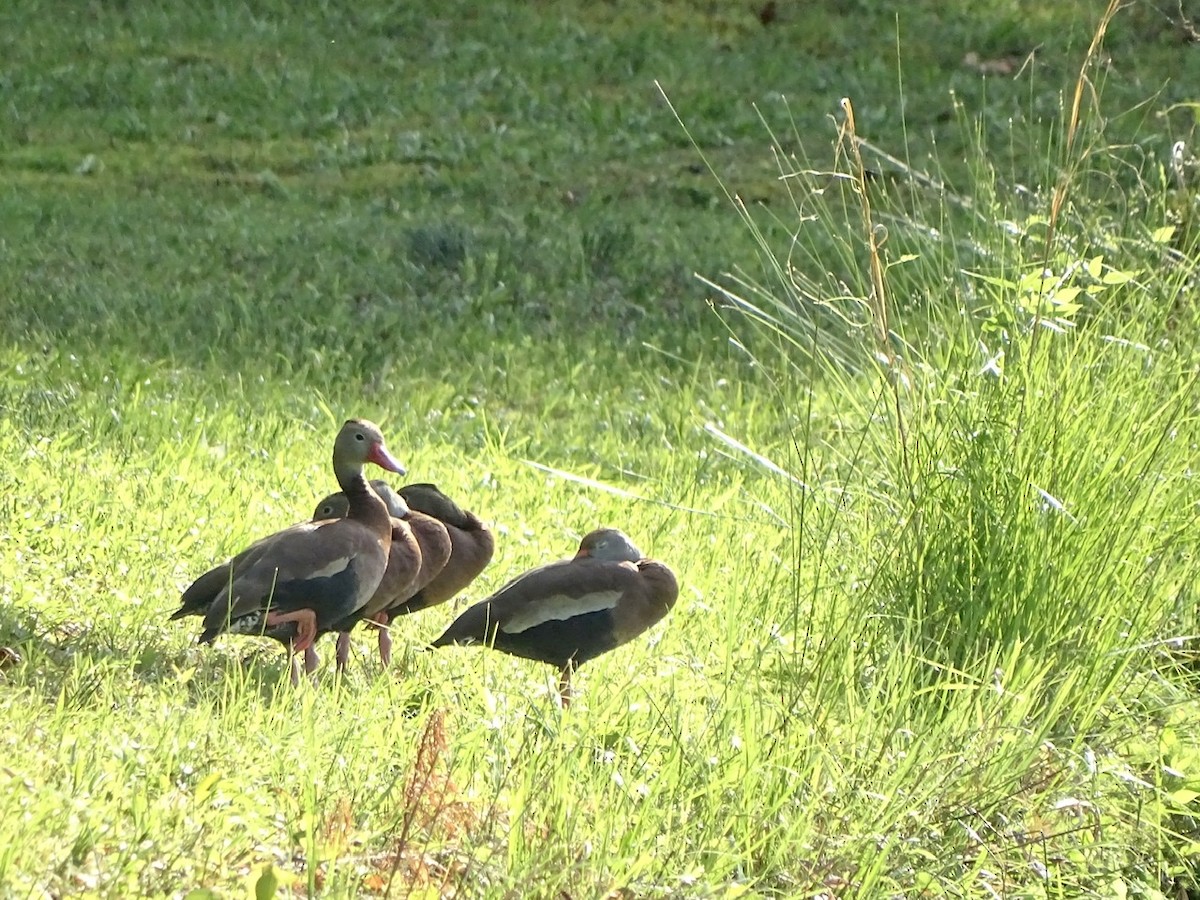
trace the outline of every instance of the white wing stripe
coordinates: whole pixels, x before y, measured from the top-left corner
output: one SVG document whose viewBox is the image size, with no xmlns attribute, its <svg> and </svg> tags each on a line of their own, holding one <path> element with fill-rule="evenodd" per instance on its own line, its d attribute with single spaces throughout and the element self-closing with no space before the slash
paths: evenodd
<svg viewBox="0 0 1200 900">
<path fill-rule="evenodd" d="M 588 593 L 577 598 L 561 594 L 543 598 L 522 610 L 502 626 L 501 630 L 510 634 L 518 634 L 549 621 L 570 619 L 585 614 L 615 607 L 623 593 L 620 589 Z"/>
<path fill-rule="evenodd" d="M 320 578 L 332 576 L 344 571 L 349 565 L 353 557 L 342 557 L 332 561 L 322 568 L 309 573 L 305 578 Z"/>
</svg>

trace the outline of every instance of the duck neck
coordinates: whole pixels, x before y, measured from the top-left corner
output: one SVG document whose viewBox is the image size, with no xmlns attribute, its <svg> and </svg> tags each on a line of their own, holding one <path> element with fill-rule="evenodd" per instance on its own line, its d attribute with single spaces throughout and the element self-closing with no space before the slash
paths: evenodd
<svg viewBox="0 0 1200 900">
<path fill-rule="evenodd" d="M 370 485 L 364 475 L 361 467 L 340 467 L 335 463 L 335 473 L 339 485 L 347 498 L 349 507 L 348 518 L 360 520 L 390 534 L 390 516 L 386 505 Z"/>
<path fill-rule="evenodd" d="M 465 511 L 456 504 L 447 499 L 437 511 L 437 518 L 464 531 L 478 530 L 482 522 L 473 514 Z"/>
<path fill-rule="evenodd" d="M 411 506 L 445 523 L 464 531 L 470 531 L 479 530 L 482 526 L 482 521 L 473 513 L 464 510 L 446 496 L 442 495 L 433 495 L 422 498 L 423 502 L 420 506 Z"/>
</svg>

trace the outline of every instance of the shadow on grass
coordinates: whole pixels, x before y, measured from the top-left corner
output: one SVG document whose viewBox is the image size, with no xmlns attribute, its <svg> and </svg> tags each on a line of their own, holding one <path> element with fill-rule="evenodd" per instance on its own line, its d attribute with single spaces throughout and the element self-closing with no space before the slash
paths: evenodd
<svg viewBox="0 0 1200 900">
<path fill-rule="evenodd" d="M 290 690 L 288 662 L 279 650 L 263 645 L 244 645 L 234 654 L 217 647 L 199 656 L 190 648 L 181 651 L 163 635 L 156 637 L 148 627 L 130 642 L 117 643 L 110 632 L 71 621 L 51 622 L 34 612 L 0 608 L 0 647 L 10 648 L 18 658 L 3 668 L 3 679 L 10 688 L 23 687 L 41 695 L 48 703 L 61 703 L 66 709 L 83 709 L 113 699 L 105 696 L 116 690 L 133 693 L 139 685 L 174 685 L 182 690 L 181 702 L 212 701 L 231 684 L 262 697 L 266 701 L 285 699 Z"/>
<path fill-rule="evenodd" d="M 10 689 L 26 689 L 67 710 L 96 709 L 140 693 L 142 688 L 173 691 L 180 706 L 210 706 L 219 708 L 255 695 L 268 705 L 294 703 L 305 690 L 327 693 L 348 690 L 358 693 L 376 690 L 378 679 L 407 680 L 420 645 L 413 643 L 398 654 L 391 670 L 384 672 L 366 644 L 359 643 L 362 652 L 353 654 L 346 674 L 334 673 L 332 639 L 320 641 L 323 664 L 294 687 L 290 681 L 290 660 L 278 645 L 269 639 L 221 638 L 213 647 L 180 646 L 169 632 L 178 625 L 191 634 L 191 622 L 143 626 L 131 640 L 115 642 L 111 633 L 72 622 L 50 623 L 35 613 L 5 608 L 0 609 L 0 651 L 10 650 L 12 655 L 0 658 L 0 685 Z M 417 715 L 424 709 L 431 692 L 429 687 L 407 692 L 401 707 L 404 715 Z"/>
</svg>

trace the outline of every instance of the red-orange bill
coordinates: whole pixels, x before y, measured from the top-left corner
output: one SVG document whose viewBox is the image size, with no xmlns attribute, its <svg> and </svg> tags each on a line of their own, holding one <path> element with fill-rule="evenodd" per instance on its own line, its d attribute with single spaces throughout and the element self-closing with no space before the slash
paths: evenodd
<svg viewBox="0 0 1200 900">
<path fill-rule="evenodd" d="M 367 458 L 371 462 L 388 471 L 404 476 L 407 473 L 405 467 L 394 458 L 390 454 L 382 443 L 375 443 L 371 449 L 370 453 Z"/>
</svg>

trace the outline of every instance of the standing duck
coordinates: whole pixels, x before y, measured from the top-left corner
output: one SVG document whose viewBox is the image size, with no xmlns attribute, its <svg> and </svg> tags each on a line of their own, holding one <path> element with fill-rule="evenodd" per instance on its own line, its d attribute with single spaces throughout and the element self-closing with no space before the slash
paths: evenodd
<svg viewBox="0 0 1200 900">
<path fill-rule="evenodd" d="M 399 494 L 410 508 L 440 521 L 446 527 L 451 543 L 450 559 L 433 580 L 407 599 L 387 610 L 392 617 L 416 612 L 449 601 L 472 582 L 491 561 L 495 546 L 493 533 L 477 515 L 460 507 L 433 484 L 419 483 L 400 487 Z"/>
<path fill-rule="evenodd" d="M 575 557 L 534 568 L 504 585 L 496 593 L 465 610 L 431 646 L 436 648 L 457 644 L 482 644 L 521 658 L 543 661 L 560 669 L 559 691 L 564 708 L 570 704 L 572 672 L 586 662 L 637 637 L 666 616 L 678 597 L 678 583 L 672 571 L 664 564 L 644 557 L 628 536 L 616 529 L 600 529 L 585 535 Z"/>
<path fill-rule="evenodd" d="M 172 620 L 190 615 L 204 615 L 201 643 L 210 643 L 221 633 L 266 635 L 288 645 L 293 653 L 309 648 L 319 631 L 360 609 L 371 597 L 384 576 L 393 533 L 387 507 L 369 485 L 362 472 L 367 461 L 402 475 L 405 469 L 387 452 L 381 430 L 371 422 L 356 419 L 345 422 L 336 437 L 333 453 L 333 472 L 348 500 L 349 516 L 340 519 L 298 524 L 256 542 L 234 558 L 202 575 L 185 591 Z"/>
<path fill-rule="evenodd" d="M 388 507 L 392 531 L 392 546 L 384 576 L 373 595 L 364 606 L 328 629 L 339 632 L 336 658 L 338 671 L 344 671 L 349 658 L 350 640 L 349 632 L 358 622 L 366 620 L 378 625 L 379 654 L 384 667 L 390 666 L 392 641 L 387 625 L 391 619 L 386 610 L 395 604 L 401 603 L 428 585 L 445 567 L 451 555 L 452 543 L 447 527 L 435 518 L 410 509 L 405 500 L 384 481 L 374 479 L 370 485 Z M 339 492 L 323 498 L 314 511 L 313 521 L 340 518 L 347 515 L 349 506 L 345 493 Z M 306 668 L 312 671 L 318 664 L 315 650 L 310 647 L 305 653 Z"/>
</svg>

